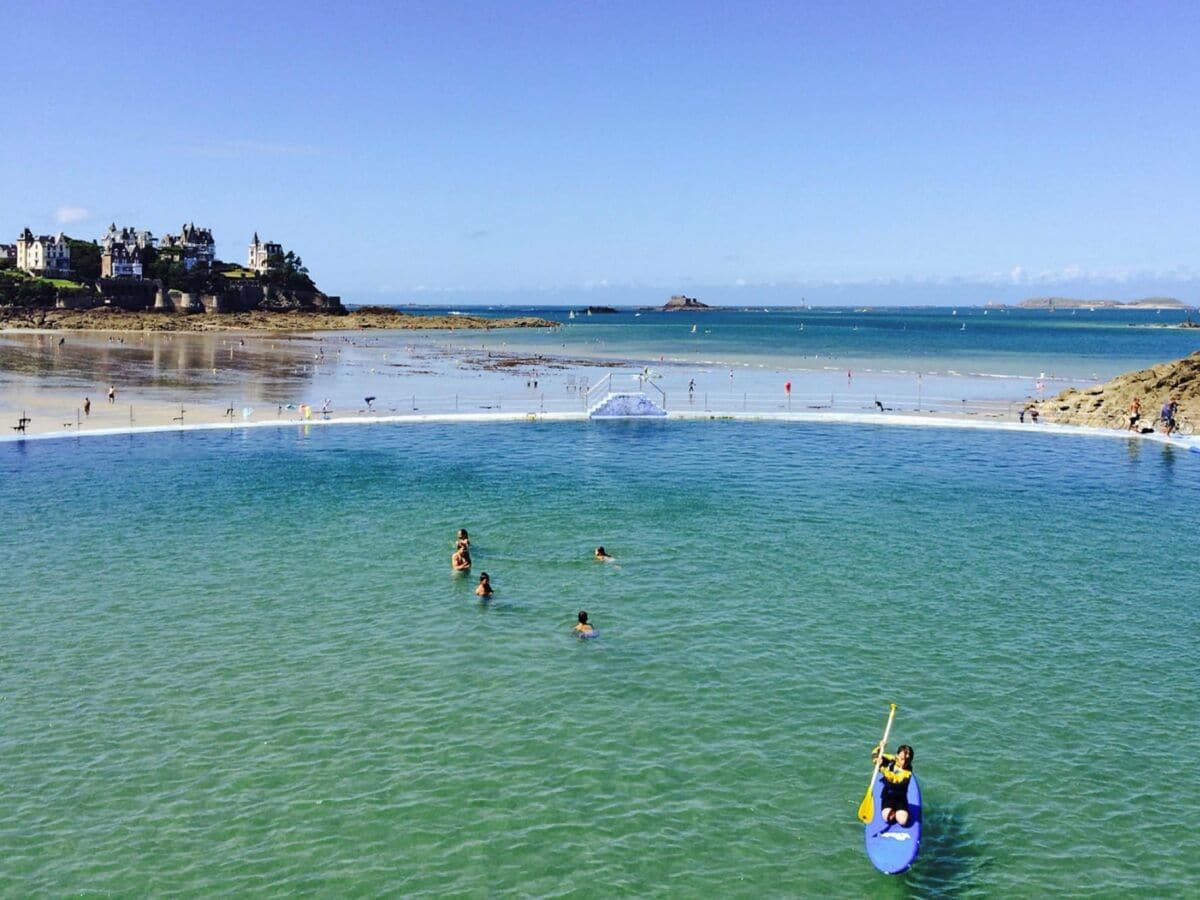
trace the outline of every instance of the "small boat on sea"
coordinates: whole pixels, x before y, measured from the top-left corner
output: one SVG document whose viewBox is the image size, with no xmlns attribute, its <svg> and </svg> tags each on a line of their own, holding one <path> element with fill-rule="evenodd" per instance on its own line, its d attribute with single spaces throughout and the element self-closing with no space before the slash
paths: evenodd
<svg viewBox="0 0 1200 900">
<path fill-rule="evenodd" d="M 697 330 L 697 327 L 694 323 L 691 328 L 691 332 L 689 333 L 695 334 Z"/>
<path fill-rule="evenodd" d="M 915 773 L 909 777 L 907 799 L 911 819 L 906 827 L 894 822 L 885 824 L 881 817 L 881 796 L 884 777 L 878 774 L 873 788 L 874 814 L 870 822 L 865 825 L 864 839 L 867 855 L 873 865 L 883 874 L 898 874 L 908 869 L 916 859 L 920 849 L 922 817 L 922 805 L 920 788 Z"/>
</svg>

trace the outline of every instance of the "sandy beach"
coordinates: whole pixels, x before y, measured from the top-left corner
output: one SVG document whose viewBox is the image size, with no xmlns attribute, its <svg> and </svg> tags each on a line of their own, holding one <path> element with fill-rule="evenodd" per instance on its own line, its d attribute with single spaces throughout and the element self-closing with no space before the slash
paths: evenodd
<svg viewBox="0 0 1200 900">
<path fill-rule="evenodd" d="M 12 331 L 0 333 L 0 440 L 203 428 L 446 421 L 576 420 L 586 418 L 589 406 L 609 392 L 641 392 L 665 407 L 671 419 L 722 418 L 995 428 L 1079 432 L 1074 427 L 1019 421 L 1019 385 L 1008 400 L 987 396 L 955 398 L 973 386 L 930 379 L 925 395 L 913 394 L 895 377 L 867 374 L 850 379 L 842 372 L 804 372 L 790 393 L 780 389 L 786 374 L 769 369 L 719 369 L 694 362 L 645 364 L 645 360 L 561 357 L 510 350 L 502 333 L 469 336 L 469 345 L 420 340 L 393 332 L 264 334 L 260 332 L 111 334 L 106 332 Z"/>
</svg>

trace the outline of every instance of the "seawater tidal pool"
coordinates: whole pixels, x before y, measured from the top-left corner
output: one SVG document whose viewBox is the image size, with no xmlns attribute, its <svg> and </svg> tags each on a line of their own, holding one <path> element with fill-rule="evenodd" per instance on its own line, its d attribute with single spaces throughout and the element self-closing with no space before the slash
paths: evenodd
<svg viewBox="0 0 1200 900">
<path fill-rule="evenodd" d="M 667 896 L 1184 895 L 1199 877 L 1200 841 L 1182 810 L 1194 808 L 1192 731 L 1198 721 L 1196 509 L 1200 508 L 1200 454 L 1133 440 L 915 428 L 709 421 L 372 426 L 140 435 L 0 445 L 0 894 L 325 894 Z M 926 803 L 925 845 L 912 871 L 889 879 L 870 868 L 855 813 L 890 701 L 900 706 L 890 744 L 912 743 Z M 457 528 L 470 529 L 474 567 L 466 578 L 449 572 Z M 578 609 L 587 609 L 601 637 L 584 643 L 569 636 Z M 498 591 L 486 604 L 471 593 L 482 570 Z M 598 564 L 590 555 L 602 543 L 617 562 Z"/>
</svg>

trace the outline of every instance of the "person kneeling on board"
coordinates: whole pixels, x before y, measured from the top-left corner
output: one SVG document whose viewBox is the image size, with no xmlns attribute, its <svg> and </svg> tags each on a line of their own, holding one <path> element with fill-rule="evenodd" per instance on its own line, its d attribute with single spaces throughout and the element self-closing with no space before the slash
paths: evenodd
<svg viewBox="0 0 1200 900">
<path fill-rule="evenodd" d="M 883 753 L 880 774 L 884 780 L 880 797 L 881 815 L 884 822 L 895 822 L 903 827 L 909 825 L 910 815 L 907 798 L 909 781 L 912 775 L 913 748 L 907 744 L 899 746 L 895 755 Z M 877 745 L 873 750 L 872 759 L 880 757 L 880 749 Z"/>
</svg>

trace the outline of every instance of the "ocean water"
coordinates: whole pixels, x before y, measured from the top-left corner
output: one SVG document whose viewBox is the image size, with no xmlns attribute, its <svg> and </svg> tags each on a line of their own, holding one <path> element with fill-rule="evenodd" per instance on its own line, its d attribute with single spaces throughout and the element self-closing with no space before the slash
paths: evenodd
<svg viewBox="0 0 1200 900">
<path fill-rule="evenodd" d="M 1200 507 L 1200 455 L 1142 441 L 950 430 L 705 421 L 343 427 L 143 435 L 0 445 L 0 895 L 20 895 L 707 896 L 1186 896 L 1200 876 L 1192 766 L 1198 700 L 1195 510 Z M 869 867 L 856 814 L 890 701 L 899 705 L 891 743 L 910 742 L 927 803 L 925 848 L 911 873 L 887 878 Z M 473 575 L 454 577 L 448 564 L 457 527 L 472 532 Z M 582 643 L 569 635 L 578 609 L 589 610 L 601 636 Z M 477 572 L 489 571 L 498 593 L 486 604 L 471 594 Z M 618 558 L 608 565 L 589 558 L 598 543 Z"/>
</svg>

